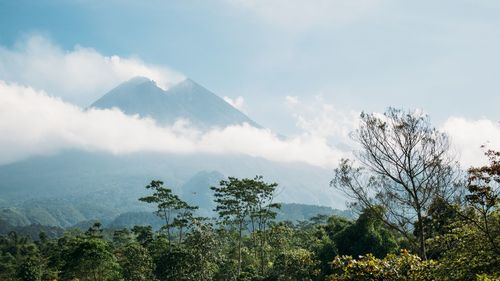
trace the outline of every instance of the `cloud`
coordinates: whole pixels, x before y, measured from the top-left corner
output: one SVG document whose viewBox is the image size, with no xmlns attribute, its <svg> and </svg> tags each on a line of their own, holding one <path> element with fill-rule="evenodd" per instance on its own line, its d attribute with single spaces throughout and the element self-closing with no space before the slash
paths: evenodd
<svg viewBox="0 0 500 281">
<path fill-rule="evenodd" d="M 239 96 L 234 99 L 230 98 L 231 97 L 224 96 L 223 99 L 232 106 L 239 110 L 244 112 L 244 98 L 241 96 Z"/>
<path fill-rule="evenodd" d="M 299 98 L 296 96 L 286 96 L 285 99 L 286 105 L 289 107 L 293 107 L 299 103 Z"/>
<path fill-rule="evenodd" d="M 291 111 L 296 121 L 296 126 L 309 135 L 316 136 L 328 139 L 333 142 L 339 143 L 346 145 L 352 142 L 349 136 L 350 132 L 354 130 L 358 126 L 359 112 L 351 110 L 340 109 L 334 105 L 325 101 L 321 95 L 316 95 L 312 101 L 302 102 L 296 97 L 292 96 L 285 96 L 285 103 Z"/>
<path fill-rule="evenodd" d="M 458 152 L 459 159 L 465 168 L 472 166 L 484 165 L 487 160 L 484 155 L 484 151 L 480 146 L 485 145 L 487 149 L 492 149 L 500 151 L 500 123 L 487 119 L 470 120 L 462 117 L 450 117 L 443 124 L 442 128 L 450 137 L 455 150 Z"/>
<path fill-rule="evenodd" d="M 65 149 L 80 149 L 88 151 L 102 151 L 115 154 L 122 154 L 149 151 L 163 153 L 189 154 L 193 153 L 240 154 L 264 158 L 272 161 L 287 162 L 302 162 L 323 167 L 333 167 L 343 154 L 329 145 L 325 138 L 311 135 L 302 135 L 284 139 L 279 137 L 270 130 L 255 128 L 247 124 L 202 132 L 190 127 L 188 122 L 181 120 L 169 127 L 161 127 L 151 119 L 143 119 L 136 116 L 128 116 L 116 109 L 109 110 L 93 109 L 86 110 L 40 91 L 16 84 L 0 81 L 0 164 L 10 163 L 30 156 L 52 153 Z"/>
<path fill-rule="evenodd" d="M 267 129 L 259 129 L 246 124 L 214 129 L 203 132 L 191 127 L 188 120 L 179 120 L 171 126 L 160 126 L 152 119 L 126 115 L 117 109 L 84 109 L 41 91 L 17 84 L 0 81 L 0 164 L 11 163 L 30 156 L 50 154 L 66 149 L 79 149 L 89 151 L 98 151 L 116 154 L 147 152 L 182 154 L 207 153 L 212 154 L 235 154 L 252 156 L 279 162 L 302 162 L 325 168 L 335 167 L 341 157 L 349 157 L 353 146 L 348 135 L 357 125 L 357 112 L 341 110 L 317 97 L 313 102 L 304 103 L 297 99 L 291 99 L 296 120 L 303 133 L 288 138 L 284 138 Z M 470 120 L 459 117 L 451 117 L 439 128 L 448 133 L 464 167 L 483 164 L 486 160 L 480 146 L 486 144 L 488 148 L 500 150 L 500 123 L 486 119 Z"/>
<path fill-rule="evenodd" d="M 232 6 L 254 14 L 268 23 L 275 26 L 293 31 L 298 31 L 320 26 L 332 24 L 343 24 L 352 22 L 361 18 L 373 10 L 380 5 L 381 0 L 351 0 L 347 1 L 341 0 L 225 0 L 232 5 Z"/>
<path fill-rule="evenodd" d="M 325 101 L 321 95 L 317 95 L 313 100 L 303 101 L 294 96 L 285 96 L 285 104 L 291 111 L 296 121 L 296 126 L 304 132 L 303 134 L 326 140 L 329 145 L 337 150 L 344 157 L 352 157 L 351 151 L 357 149 L 357 146 L 348 135 L 359 126 L 359 112 L 353 110 L 341 109 L 332 104 Z M 483 118 L 483 119 L 472 120 L 461 117 L 450 117 L 437 127 L 441 130 L 449 135 L 452 147 L 452 153 L 456 153 L 457 159 L 465 169 L 469 167 L 482 165 L 486 163 L 487 159 L 484 155 L 484 149 L 480 146 L 485 145 L 487 149 L 492 149 L 500 151 L 500 122 Z M 425 111 L 417 109 L 414 114 L 421 115 L 426 115 Z M 384 118 L 384 114 L 375 112 L 379 117 Z"/>
<path fill-rule="evenodd" d="M 21 40 L 12 48 L 0 47 L 0 80 L 14 82 L 24 85 L 29 85 L 36 89 L 45 91 L 53 95 L 58 96 L 67 101 L 81 105 L 86 106 L 118 84 L 135 76 L 145 76 L 156 81 L 160 87 L 166 88 L 184 79 L 183 75 L 164 67 L 145 63 L 136 57 L 125 58 L 117 56 L 105 56 L 93 49 L 77 46 L 73 50 L 67 51 L 62 49 L 44 37 L 34 35 Z"/>
</svg>

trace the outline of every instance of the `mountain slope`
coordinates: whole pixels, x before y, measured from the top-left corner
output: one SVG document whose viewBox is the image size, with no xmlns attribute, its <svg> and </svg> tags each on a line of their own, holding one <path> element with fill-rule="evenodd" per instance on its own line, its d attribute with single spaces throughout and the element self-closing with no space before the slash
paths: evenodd
<svg viewBox="0 0 500 281">
<path fill-rule="evenodd" d="M 216 95 L 190 79 L 185 80 L 165 91 L 157 86 L 154 81 L 143 77 L 137 77 L 121 84 L 93 103 L 90 107 L 101 108 L 118 108 L 128 115 L 138 114 L 142 117 L 151 117 L 161 124 L 166 125 L 172 124 L 180 118 L 189 120 L 194 126 L 205 129 L 213 127 L 225 127 L 231 125 L 247 123 L 255 127 L 261 127 L 240 111 L 235 108 Z"/>
<path fill-rule="evenodd" d="M 332 171 L 301 163 L 282 163 L 269 161 L 261 158 L 239 155 L 221 155 L 203 154 L 183 155 L 171 154 L 139 153 L 124 155 L 114 155 L 105 153 L 77 151 L 67 151 L 51 156 L 37 156 L 16 163 L 0 166 L 0 197 L 7 201 L 22 201 L 32 199 L 62 197 L 90 197 L 92 201 L 99 201 L 109 205 L 135 207 L 132 202 L 137 204 L 137 198 L 145 193 L 144 186 L 154 179 L 160 179 L 181 195 L 186 188 L 186 195 L 189 200 L 189 194 L 205 194 L 207 186 L 216 183 L 221 176 L 250 177 L 263 174 L 265 181 L 273 181 L 279 183 L 277 200 L 284 202 L 293 202 L 338 207 L 342 207 L 344 199 L 337 191 L 329 187 Z M 204 171 L 216 171 L 213 173 L 199 173 Z M 194 190 L 199 187 L 204 190 Z"/>
</svg>

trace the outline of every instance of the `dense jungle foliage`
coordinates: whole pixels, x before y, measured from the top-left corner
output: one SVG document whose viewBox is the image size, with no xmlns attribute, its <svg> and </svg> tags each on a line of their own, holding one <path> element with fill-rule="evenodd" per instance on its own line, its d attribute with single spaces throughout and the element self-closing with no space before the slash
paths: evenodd
<svg viewBox="0 0 500 281">
<path fill-rule="evenodd" d="M 215 220 L 196 217 L 193 206 L 189 206 L 157 180 L 150 183 L 152 195 L 140 199 L 158 206 L 157 215 L 164 219 L 164 227 L 155 233 L 150 226 L 136 226 L 131 229 L 102 229 L 98 222 L 85 232 L 66 232 L 62 238 L 51 239 L 42 231 L 37 240 L 11 233 L 0 238 L 0 280 L 250 280 L 496 280 L 500 273 L 500 254 L 498 246 L 500 228 L 498 206 L 498 198 L 492 198 L 487 188 L 470 183 L 465 205 L 450 205 L 437 200 L 426 217 L 427 241 L 430 259 L 421 259 L 405 238 L 385 225 L 378 215 L 383 209 L 364 209 L 356 220 L 349 220 L 335 216 L 330 217 L 323 215 L 295 224 L 287 222 L 274 223 L 275 209 L 280 206 L 272 203 L 272 195 L 275 185 L 266 183 L 259 177 L 252 179 L 230 178 L 215 187 L 219 218 Z M 495 168 L 497 162 L 488 167 L 471 170 L 471 177 L 476 180 L 475 172 Z M 485 214 L 475 209 L 475 205 L 492 209 Z M 499 178 L 483 178 L 483 182 Z M 496 161 L 500 154 L 494 153 Z"/>
</svg>

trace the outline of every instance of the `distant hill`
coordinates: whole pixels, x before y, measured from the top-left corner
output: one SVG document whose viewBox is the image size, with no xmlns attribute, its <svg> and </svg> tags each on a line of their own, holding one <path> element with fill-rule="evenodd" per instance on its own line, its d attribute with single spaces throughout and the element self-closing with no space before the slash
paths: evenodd
<svg viewBox="0 0 500 281">
<path fill-rule="evenodd" d="M 291 203 L 281 203 L 281 210 L 277 210 L 277 214 L 276 221 L 290 221 L 294 223 L 302 221 L 306 221 L 318 215 L 323 215 L 330 216 L 334 215 L 348 219 L 354 219 L 355 215 L 351 211 L 334 209 L 329 207 L 312 205 Z M 151 212 L 128 212 L 120 215 L 106 225 L 106 227 L 119 228 L 127 227 L 130 228 L 136 225 L 152 225 L 154 229 L 159 229 L 164 222 Z M 213 212 L 211 215 L 216 216 Z"/>
<path fill-rule="evenodd" d="M 0 209 L 0 220 L 4 221 L 9 224 L 15 226 L 27 226 L 33 224 L 37 224 L 47 226 L 54 226 L 64 228 L 74 225 L 87 220 L 98 219 L 105 222 L 109 221 L 126 209 L 117 209 L 113 203 L 107 206 L 102 202 L 94 202 L 91 197 L 79 197 L 77 198 L 28 200 L 20 204 L 15 204 L 10 207 Z"/>
<path fill-rule="evenodd" d="M 210 172 L 206 171 L 201 171 L 193 176 L 193 177 L 183 184 L 180 190 L 181 192 L 181 197 L 187 202 L 192 205 L 199 207 L 198 212 L 200 215 L 207 216 L 212 216 L 212 211 L 215 207 L 215 203 L 213 201 L 213 192 L 209 187 L 218 185 L 221 180 L 225 178 L 224 174 L 214 171 Z"/>
<path fill-rule="evenodd" d="M 129 212 L 121 214 L 104 226 L 111 228 L 117 229 L 126 228 L 131 228 L 137 225 L 150 225 L 156 230 L 160 229 L 163 224 L 164 226 L 164 221 L 157 216 L 151 212 L 147 212 L 143 211 L 144 212 Z"/>
<path fill-rule="evenodd" d="M 20 229 L 32 226 L 33 229 L 40 228 L 35 226 L 50 226 L 58 229 L 69 228 L 77 228 L 85 230 L 91 226 L 94 222 L 99 221 L 107 228 L 130 228 L 136 225 L 151 225 L 154 229 L 158 229 L 165 223 L 153 213 L 153 209 L 144 208 L 140 211 L 133 211 L 117 213 L 115 208 L 112 207 L 107 210 L 103 210 L 99 213 L 87 214 L 80 209 L 78 205 L 74 206 L 72 202 L 59 202 L 54 206 L 50 206 L 47 201 L 36 202 L 35 207 L 15 208 L 4 209 L 0 210 L 0 220 L 3 224 L 3 230 L 5 234 L 8 229 Z M 350 219 L 355 217 L 351 211 L 334 209 L 329 207 L 305 204 L 287 203 L 282 203 L 281 209 L 277 211 L 277 221 L 290 221 L 295 223 L 301 221 L 306 221 L 317 215 L 324 215 L 329 216 L 334 215 Z M 208 217 L 215 217 L 216 215 L 211 209 L 201 208 L 201 215 Z M 70 211 L 63 216 L 59 214 Z M 95 209 L 95 207 L 90 207 L 90 209 Z M 204 203 L 206 207 L 209 204 Z M 83 205 L 88 204 L 84 202 Z"/>
<path fill-rule="evenodd" d="M 282 221 L 290 221 L 295 222 L 308 220 L 315 216 L 320 215 L 324 215 L 329 216 L 334 215 L 348 219 L 354 219 L 355 215 L 351 212 L 353 211 L 334 209 L 329 207 L 323 206 L 312 205 L 304 204 L 291 203 L 287 204 L 282 204 L 281 208 L 278 212 L 277 216 L 277 220 Z"/>
<path fill-rule="evenodd" d="M 127 114 L 132 115 L 137 114 L 143 117 L 151 117 L 161 124 L 166 125 L 174 123 L 177 119 L 182 118 L 188 120 L 194 125 L 200 128 L 221 127 L 232 125 L 247 123 L 255 127 L 260 127 L 257 123 L 213 93 L 190 79 L 185 80 L 165 91 L 157 86 L 155 82 L 147 78 L 141 77 L 137 77 L 121 84 L 93 103 L 90 107 L 101 108 L 118 108 Z"/>
<path fill-rule="evenodd" d="M 46 226 L 38 224 L 32 224 L 24 226 L 14 226 L 5 221 L 0 219 L 0 235 L 9 235 L 9 233 L 13 231 L 19 236 L 28 236 L 34 240 L 38 240 L 41 232 L 45 233 L 49 238 L 57 238 L 62 236 L 64 232 L 64 229 L 58 227 L 52 226 Z"/>
<path fill-rule="evenodd" d="M 154 179 L 164 180 L 165 184 L 190 200 L 199 203 L 200 194 L 206 194 L 210 185 L 217 183 L 218 178 L 204 180 L 199 177 L 210 177 L 210 173 L 214 172 L 224 176 L 247 177 L 262 175 L 267 182 L 278 182 L 277 201 L 329 206 L 340 208 L 344 206 L 344 199 L 339 192 L 329 187 L 332 171 L 301 163 L 284 163 L 274 162 L 259 158 L 240 155 L 216 155 L 202 154 L 184 155 L 145 153 L 140 153 L 125 155 L 113 155 L 104 153 L 77 151 L 67 151 L 55 155 L 35 157 L 7 165 L 0 166 L 0 198 L 11 203 L 2 205 L 8 207 L 17 206 L 27 200 L 35 200 L 56 198 L 74 201 L 77 206 L 86 201 L 95 209 L 97 204 L 101 204 L 108 208 L 113 207 L 121 212 L 138 210 L 140 203 L 136 200 L 145 193 L 144 186 Z M 197 175 L 198 179 L 192 179 Z"/>
</svg>

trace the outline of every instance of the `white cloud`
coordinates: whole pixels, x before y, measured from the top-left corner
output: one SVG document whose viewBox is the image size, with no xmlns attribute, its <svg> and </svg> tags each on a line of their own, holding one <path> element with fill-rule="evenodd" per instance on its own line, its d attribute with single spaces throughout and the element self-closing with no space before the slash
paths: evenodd
<svg viewBox="0 0 500 281">
<path fill-rule="evenodd" d="M 347 1 L 341 0 L 225 0 L 233 6 L 252 13 L 256 15 L 268 23 L 276 26 L 294 31 L 304 30 L 309 28 L 331 24 L 342 24 L 351 22 L 361 18 L 379 6 L 381 0 L 351 0 Z"/>
<path fill-rule="evenodd" d="M 296 126 L 308 134 L 313 136 L 317 136 L 328 139 L 335 142 L 344 144 L 352 143 L 348 134 L 358 126 L 359 112 L 351 110 L 346 110 L 340 109 L 332 104 L 325 101 L 321 95 L 316 95 L 312 101 L 302 102 L 296 97 L 292 96 L 286 96 L 285 103 L 291 111 L 296 121 Z"/>
<path fill-rule="evenodd" d="M 86 106 L 118 84 L 135 76 L 145 76 L 156 81 L 160 87 L 166 88 L 184 79 L 183 75 L 161 66 L 147 64 L 137 58 L 125 58 L 117 56 L 104 56 L 93 49 L 77 46 L 72 51 L 66 51 L 55 45 L 46 38 L 39 36 L 30 36 L 19 42 L 12 48 L 0 47 L 0 80 L 15 82 L 32 87 L 39 90 L 43 90 L 53 95 L 61 97 L 65 100 L 81 105 Z"/>
<path fill-rule="evenodd" d="M 349 137 L 350 132 L 356 129 L 359 124 L 359 112 L 353 110 L 341 109 L 332 104 L 325 101 L 321 95 L 317 95 L 314 100 L 302 101 L 294 96 L 285 96 L 285 103 L 291 111 L 296 121 L 296 126 L 303 131 L 305 135 L 327 140 L 328 145 L 342 152 L 341 155 L 349 157 L 353 155 L 349 153 L 358 146 Z M 487 119 L 470 120 L 462 117 L 449 117 L 438 129 L 448 134 L 450 138 L 452 146 L 452 153 L 456 153 L 459 161 L 464 168 L 486 164 L 487 159 L 484 155 L 484 149 L 480 146 L 485 145 L 487 149 L 492 149 L 500 151 L 500 122 Z M 427 114 L 422 109 L 416 109 L 414 114 Z M 384 118 L 383 113 L 376 113 L 379 117 Z"/>
<path fill-rule="evenodd" d="M 286 96 L 285 99 L 286 105 L 289 107 L 293 107 L 299 103 L 299 98 L 296 96 Z"/>
<path fill-rule="evenodd" d="M 296 136 L 284 140 L 269 130 L 255 128 L 248 125 L 231 126 L 206 132 L 201 132 L 189 127 L 186 121 L 182 120 L 169 127 L 160 127 L 152 119 L 142 119 L 136 116 L 128 116 L 117 110 L 84 109 L 31 88 L 0 81 L 0 163 L 9 163 L 29 156 L 56 152 L 63 149 L 72 148 L 93 151 L 102 151 L 118 154 L 151 151 L 166 153 L 192 153 L 241 154 L 264 158 L 272 161 L 291 162 L 303 162 L 322 167 L 333 167 L 343 154 L 329 146 L 324 138 L 311 135 Z"/>
<path fill-rule="evenodd" d="M 244 98 L 241 96 L 239 96 L 234 99 L 230 98 L 231 97 L 224 96 L 223 99 L 232 106 L 239 110 L 244 112 Z"/>
<path fill-rule="evenodd" d="M 500 123 L 488 119 L 470 120 L 460 117 L 449 117 L 442 126 L 442 130 L 449 134 L 453 145 L 459 155 L 460 161 L 464 166 L 464 168 L 481 165 L 485 163 L 487 159 L 484 155 L 484 151 L 481 147 L 483 144 L 488 149 L 500 150 Z"/>
</svg>

